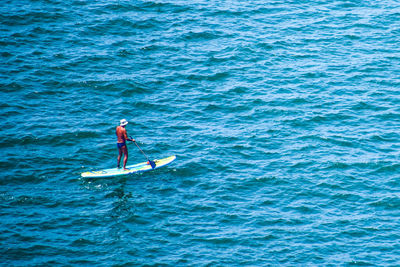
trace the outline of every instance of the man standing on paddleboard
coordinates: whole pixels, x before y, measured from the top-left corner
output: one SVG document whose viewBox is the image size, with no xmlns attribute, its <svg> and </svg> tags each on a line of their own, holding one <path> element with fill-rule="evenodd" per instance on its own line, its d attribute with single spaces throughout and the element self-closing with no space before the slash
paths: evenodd
<svg viewBox="0 0 400 267">
<path fill-rule="evenodd" d="M 128 123 L 129 122 L 125 120 L 127 119 L 123 119 L 121 120 L 120 121 L 120 126 L 117 126 L 116 131 L 117 139 L 117 145 L 119 154 L 118 155 L 118 161 L 117 168 L 120 168 L 120 162 L 122 155 L 122 153 L 124 153 L 124 157 L 123 166 L 124 170 L 129 170 L 125 168 L 127 163 L 128 157 L 128 151 L 126 143 L 126 141 L 131 141 L 135 142 L 135 140 L 133 139 L 128 138 L 127 133 L 125 127 Z"/>
</svg>

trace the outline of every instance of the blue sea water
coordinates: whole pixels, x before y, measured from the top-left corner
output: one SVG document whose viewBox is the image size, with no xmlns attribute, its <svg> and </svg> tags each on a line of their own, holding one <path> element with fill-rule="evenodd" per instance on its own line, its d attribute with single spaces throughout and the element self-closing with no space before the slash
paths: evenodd
<svg viewBox="0 0 400 267">
<path fill-rule="evenodd" d="M 290 266 L 329 265 L 400 266 L 400 47 L 400 5 L 398 1 L 310 0 L 235 1 L 103 0 L 98 1 L 20 0 L 4 0 L 0 6 L 0 118 L 0 264 L 4 266 L 265 266 L 285 265 Z M 128 131 L 152 159 L 176 155 L 178 159 L 167 167 L 149 172 L 120 178 L 90 179 L 80 177 L 80 172 L 115 167 L 117 154 L 115 128 L 122 117 L 129 121 Z M 146 160 L 135 146 L 129 144 L 129 164 Z"/>
</svg>

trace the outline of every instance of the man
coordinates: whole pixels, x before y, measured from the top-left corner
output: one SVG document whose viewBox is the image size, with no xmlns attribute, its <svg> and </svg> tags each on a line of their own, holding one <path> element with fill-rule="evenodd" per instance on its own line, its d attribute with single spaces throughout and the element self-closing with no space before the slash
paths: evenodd
<svg viewBox="0 0 400 267">
<path fill-rule="evenodd" d="M 120 120 L 120 126 L 117 126 L 116 131 L 117 139 L 117 145 L 119 154 L 118 157 L 118 161 L 117 168 L 120 168 L 120 162 L 122 154 L 123 153 L 124 153 L 124 157 L 123 166 L 124 170 L 129 170 L 127 169 L 126 169 L 126 165 L 128 158 L 128 151 L 126 143 L 127 140 L 135 142 L 135 140 L 133 139 L 128 138 L 127 133 L 125 126 L 129 123 L 125 119 L 121 119 L 123 120 Z"/>
</svg>

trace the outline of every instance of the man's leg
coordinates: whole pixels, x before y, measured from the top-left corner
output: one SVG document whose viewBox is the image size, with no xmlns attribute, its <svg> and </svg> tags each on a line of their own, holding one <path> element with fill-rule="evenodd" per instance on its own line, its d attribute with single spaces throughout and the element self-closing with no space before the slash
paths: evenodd
<svg viewBox="0 0 400 267">
<path fill-rule="evenodd" d="M 126 166 L 128 158 L 128 152 L 126 144 L 122 149 L 122 150 L 124 154 L 124 170 L 126 170 Z"/>
<path fill-rule="evenodd" d="M 118 154 L 119 152 L 118 157 L 117 168 L 120 168 L 120 162 L 122 155 L 122 149 L 120 148 L 118 148 Z"/>
</svg>

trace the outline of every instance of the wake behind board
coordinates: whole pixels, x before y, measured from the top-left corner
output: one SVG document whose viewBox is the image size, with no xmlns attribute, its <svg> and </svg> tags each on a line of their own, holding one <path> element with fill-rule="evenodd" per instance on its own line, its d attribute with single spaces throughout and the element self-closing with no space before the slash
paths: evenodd
<svg viewBox="0 0 400 267">
<path fill-rule="evenodd" d="M 93 171 L 85 172 L 81 174 L 82 177 L 93 178 L 105 177 L 109 177 L 125 175 L 141 172 L 149 171 L 153 169 L 152 168 L 147 162 L 143 162 L 141 163 L 136 164 L 128 166 L 125 167 L 129 170 L 125 170 L 122 168 L 116 168 Z M 177 158 L 176 157 L 175 155 L 169 157 L 157 160 L 154 160 L 155 164 L 156 164 L 155 169 L 162 167 L 170 163 Z"/>
</svg>

